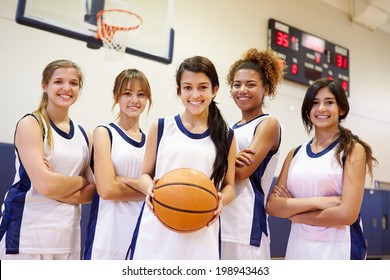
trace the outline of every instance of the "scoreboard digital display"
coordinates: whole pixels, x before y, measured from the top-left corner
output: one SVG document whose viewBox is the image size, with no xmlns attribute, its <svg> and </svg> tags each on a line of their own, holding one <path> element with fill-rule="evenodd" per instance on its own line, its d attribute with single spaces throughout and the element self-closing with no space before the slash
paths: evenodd
<svg viewBox="0 0 390 280">
<path fill-rule="evenodd" d="M 268 47 L 274 51 L 279 57 L 285 61 L 287 68 L 285 79 L 297 82 L 305 85 L 309 85 L 319 78 L 335 79 L 340 81 L 348 96 L 349 96 L 349 51 L 348 49 L 327 41 L 321 38 L 305 32 L 274 19 L 270 19 L 268 23 Z"/>
</svg>

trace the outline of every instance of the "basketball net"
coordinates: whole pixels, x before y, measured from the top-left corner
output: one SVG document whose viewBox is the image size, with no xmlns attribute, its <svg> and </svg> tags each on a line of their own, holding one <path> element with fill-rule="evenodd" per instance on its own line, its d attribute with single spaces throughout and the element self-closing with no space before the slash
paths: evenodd
<svg viewBox="0 0 390 280">
<path fill-rule="evenodd" d="M 132 12 L 125 10 L 117 9 L 101 10 L 97 15 L 98 35 L 98 39 L 102 40 L 104 51 L 105 49 L 105 58 L 110 61 L 119 59 L 124 57 L 125 50 L 130 37 L 130 32 L 135 30 L 139 28 L 143 21 L 140 16 Z"/>
</svg>

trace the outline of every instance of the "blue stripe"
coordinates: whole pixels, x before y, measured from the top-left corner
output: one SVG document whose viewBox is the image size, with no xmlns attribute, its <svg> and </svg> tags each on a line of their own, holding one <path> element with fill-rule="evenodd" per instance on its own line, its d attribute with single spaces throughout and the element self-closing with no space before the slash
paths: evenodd
<svg viewBox="0 0 390 280">
<path fill-rule="evenodd" d="M 158 121 L 158 131 L 157 140 L 156 151 L 156 155 L 158 152 L 158 148 L 163 134 L 164 128 L 164 120 L 165 119 L 161 118 Z"/>
<path fill-rule="evenodd" d="M 6 233 L 5 248 L 6 246 L 6 254 L 19 254 L 20 239 L 20 235 L 22 220 L 23 213 L 25 208 L 26 194 L 30 190 L 31 186 L 31 182 L 22 164 L 21 163 L 19 170 L 20 177 L 21 179 L 12 186 L 8 192 L 6 198 L 4 202 L 5 208 L 3 219 L 0 227 L 1 227 L 0 233 L 1 237 Z"/>
<path fill-rule="evenodd" d="M 249 178 L 255 195 L 255 200 L 254 202 L 252 227 L 250 237 L 250 245 L 256 246 L 260 247 L 262 232 L 268 237 L 267 220 L 267 216 L 264 203 L 265 195 L 263 188 L 261 184 L 261 180 L 268 165 L 274 155 L 277 151 L 270 151 L 266 157 L 263 161 L 255 171 Z"/>
<path fill-rule="evenodd" d="M 69 133 L 66 133 L 58 128 L 50 119 L 50 124 L 53 129 L 62 137 L 66 139 L 72 139 L 74 135 L 75 129 L 74 130 L 74 125 L 71 119 L 70 122 L 70 128 Z"/>
<path fill-rule="evenodd" d="M 219 260 L 221 260 L 221 252 L 222 240 L 221 233 L 222 235 L 221 228 L 221 218 L 219 215 L 218 220 L 219 225 L 218 234 L 218 248 L 219 256 Z"/>
<path fill-rule="evenodd" d="M 270 114 L 262 114 L 249 121 L 241 124 L 239 122 L 235 123 L 232 127 L 234 129 L 236 129 L 243 126 L 247 125 L 252 122 L 262 117 L 267 116 Z M 258 123 L 260 124 L 262 120 Z M 258 125 L 257 123 L 257 125 L 256 128 Z"/>
<path fill-rule="evenodd" d="M 330 151 L 339 143 L 340 139 L 338 137 L 336 140 L 331 143 L 328 147 L 321 151 L 322 152 L 316 153 L 312 152 L 311 148 L 311 144 L 313 140 L 309 141 L 310 142 L 306 145 L 306 149 L 307 155 L 311 158 L 317 158 L 322 156 L 323 155 L 324 155 Z"/>
<path fill-rule="evenodd" d="M 84 137 L 86 141 L 87 145 L 88 147 L 89 145 L 89 140 L 87 135 L 83 127 L 79 125 L 78 126 Z"/>
<path fill-rule="evenodd" d="M 93 200 L 91 204 L 89 221 L 88 223 L 86 241 L 85 239 L 84 258 L 86 260 L 91 260 L 92 251 L 96 229 L 98 214 L 99 207 L 100 197 L 96 191 Z"/>
<path fill-rule="evenodd" d="M 363 260 L 366 258 L 367 252 L 367 248 L 362 230 L 362 229 L 359 222 L 360 220 L 360 215 L 355 223 L 350 226 L 351 249 L 350 255 L 350 259 L 353 260 Z"/>
<path fill-rule="evenodd" d="M 202 139 L 208 137 L 210 134 L 210 130 L 208 129 L 206 129 L 206 131 L 202 133 L 193 133 L 187 130 L 181 120 L 180 115 L 177 115 L 174 117 L 177 125 L 181 132 L 187 136 L 193 139 Z"/>
<path fill-rule="evenodd" d="M 132 238 L 132 240 L 126 256 L 126 260 L 127 259 L 133 260 L 135 250 L 139 232 L 140 226 L 145 206 L 146 203 L 144 202 L 141 209 L 137 222 Z"/>
<path fill-rule="evenodd" d="M 141 134 L 142 134 L 142 138 L 140 142 L 138 142 L 131 138 L 119 127 L 114 123 L 110 123 L 109 125 L 116 130 L 121 137 L 128 143 L 134 146 L 139 148 L 144 146 L 146 139 L 146 137 L 144 133 L 140 130 Z"/>
</svg>

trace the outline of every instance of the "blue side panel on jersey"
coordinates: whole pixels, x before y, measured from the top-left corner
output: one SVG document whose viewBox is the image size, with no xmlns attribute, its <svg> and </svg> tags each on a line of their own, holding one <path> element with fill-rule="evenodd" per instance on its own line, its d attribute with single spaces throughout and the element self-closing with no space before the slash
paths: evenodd
<svg viewBox="0 0 390 280">
<path fill-rule="evenodd" d="M 98 214 L 99 205 L 100 197 L 97 192 L 96 192 L 91 205 L 90 212 L 89 220 L 87 228 L 85 243 L 84 254 L 84 258 L 85 260 L 89 260 L 91 259 L 93 243 L 94 241 L 96 227 Z"/>
<path fill-rule="evenodd" d="M 2 222 L 1 228 L 2 232 L 0 234 L 3 235 L 5 230 L 7 231 L 5 246 L 6 246 L 6 254 L 19 254 L 20 236 L 20 231 L 22 222 L 22 218 L 25 205 L 25 198 L 28 191 L 31 187 L 31 183 L 29 178 L 23 166 L 20 164 L 19 172 L 21 180 L 15 183 L 10 189 L 4 202 L 6 211 L 5 209 L 4 216 Z"/>
<path fill-rule="evenodd" d="M 366 257 L 367 253 L 367 249 L 365 241 L 362 230 L 359 223 L 360 219 L 360 215 L 356 222 L 350 226 L 351 242 L 351 252 L 350 259 L 353 260 L 364 260 Z"/>
</svg>

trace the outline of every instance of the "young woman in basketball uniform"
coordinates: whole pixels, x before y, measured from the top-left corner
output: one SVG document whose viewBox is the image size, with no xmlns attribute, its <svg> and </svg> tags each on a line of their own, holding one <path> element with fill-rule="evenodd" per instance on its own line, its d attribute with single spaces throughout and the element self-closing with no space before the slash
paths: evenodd
<svg viewBox="0 0 390 280">
<path fill-rule="evenodd" d="M 235 181 L 236 199 L 225 208 L 221 215 L 222 235 L 222 259 L 270 259 L 270 247 L 269 232 L 265 204 L 274 175 L 279 156 L 279 149 L 281 142 L 281 127 L 277 119 L 264 112 L 263 107 L 263 101 L 266 96 L 271 98 L 276 96 L 277 87 L 283 78 L 284 68 L 279 58 L 270 50 L 260 51 L 256 49 L 249 49 L 243 54 L 242 58 L 233 63 L 227 76 L 227 81 L 231 89 L 231 95 L 237 106 L 241 111 L 241 120 L 232 125 L 237 143 L 237 149 L 235 175 Z"/>
<path fill-rule="evenodd" d="M 312 139 L 297 148 L 292 149 L 287 156 L 276 185 L 269 197 L 267 208 L 269 214 L 284 218 L 288 218 L 292 221 L 285 259 L 366 259 L 366 245 L 362 230 L 359 213 L 362 201 L 367 168 L 371 176 L 373 165 L 378 163 L 372 154 L 372 148 L 339 123 L 348 116 L 349 108 L 347 96 L 340 82 L 324 78 L 318 80 L 309 87 L 304 98 L 301 110 L 302 119 L 308 134 L 314 127 L 314 135 Z"/>
<path fill-rule="evenodd" d="M 185 109 L 181 114 L 161 119 L 152 125 L 148 135 L 140 185 L 147 196 L 146 203 L 140 216 L 130 249 L 129 259 L 152 259 L 157 260 L 166 259 L 170 260 L 209 259 L 220 259 L 219 216 L 223 207 L 229 203 L 234 197 L 234 171 L 235 143 L 233 131 L 229 129 L 218 108 L 214 99 L 217 94 L 219 83 L 218 75 L 212 62 L 205 57 L 195 56 L 184 60 L 178 69 L 176 74 L 177 94 L 181 99 Z M 183 234 L 172 231 L 163 226 L 154 214 L 150 201 L 154 182 L 168 172 L 178 168 L 192 168 L 204 173 L 213 181 L 219 193 L 219 203 L 213 219 L 207 226 L 195 232 Z"/>
<path fill-rule="evenodd" d="M 34 113 L 25 115 L 17 124 L 14 139 L 16 157 L 15 161 L 16 171 L 14 183 L 7 193 L 4 202 L 0 230 L 0 253 L 1 259 L 48 260 L 55 260 L 80 259 L 80 232 L 81 204 L 91 202 L 95 188 L 91 170 L 89 166 L 90 156 L 91 140 L 83 128 L 71 120 L 68 113 L 69 109 L 76 101 L 83 84 L 83 76 L 79 66 L 69 60 L 57 60 L 48 64 L 42 74 L 42 87 L 43 93 L 39 107 Z"/>
<path fill-rule="evenodd" d="M 141 169 L 145 151 L 146 136 L 140 128 L 139 119 L 149 102 L 149 109 L 152 103 L 151 90 L 148 80 L 142 72 L 136 69 L 128 69 L 123 71 L 116 77 L 113 90 L 114 106 L 119 105 L 119 113 L 116 122 L 95 128 L 93 136 L 94 148 L 94 174 L 96 183 L 97 193 L 92 202 L 85 246 L 84 259 L 124 260 L 131 241 L 132 234 L 143 203 L 145 199 L 145 195 L 137 190 L 137 183 L 141 173 Z"/>
</svg>

